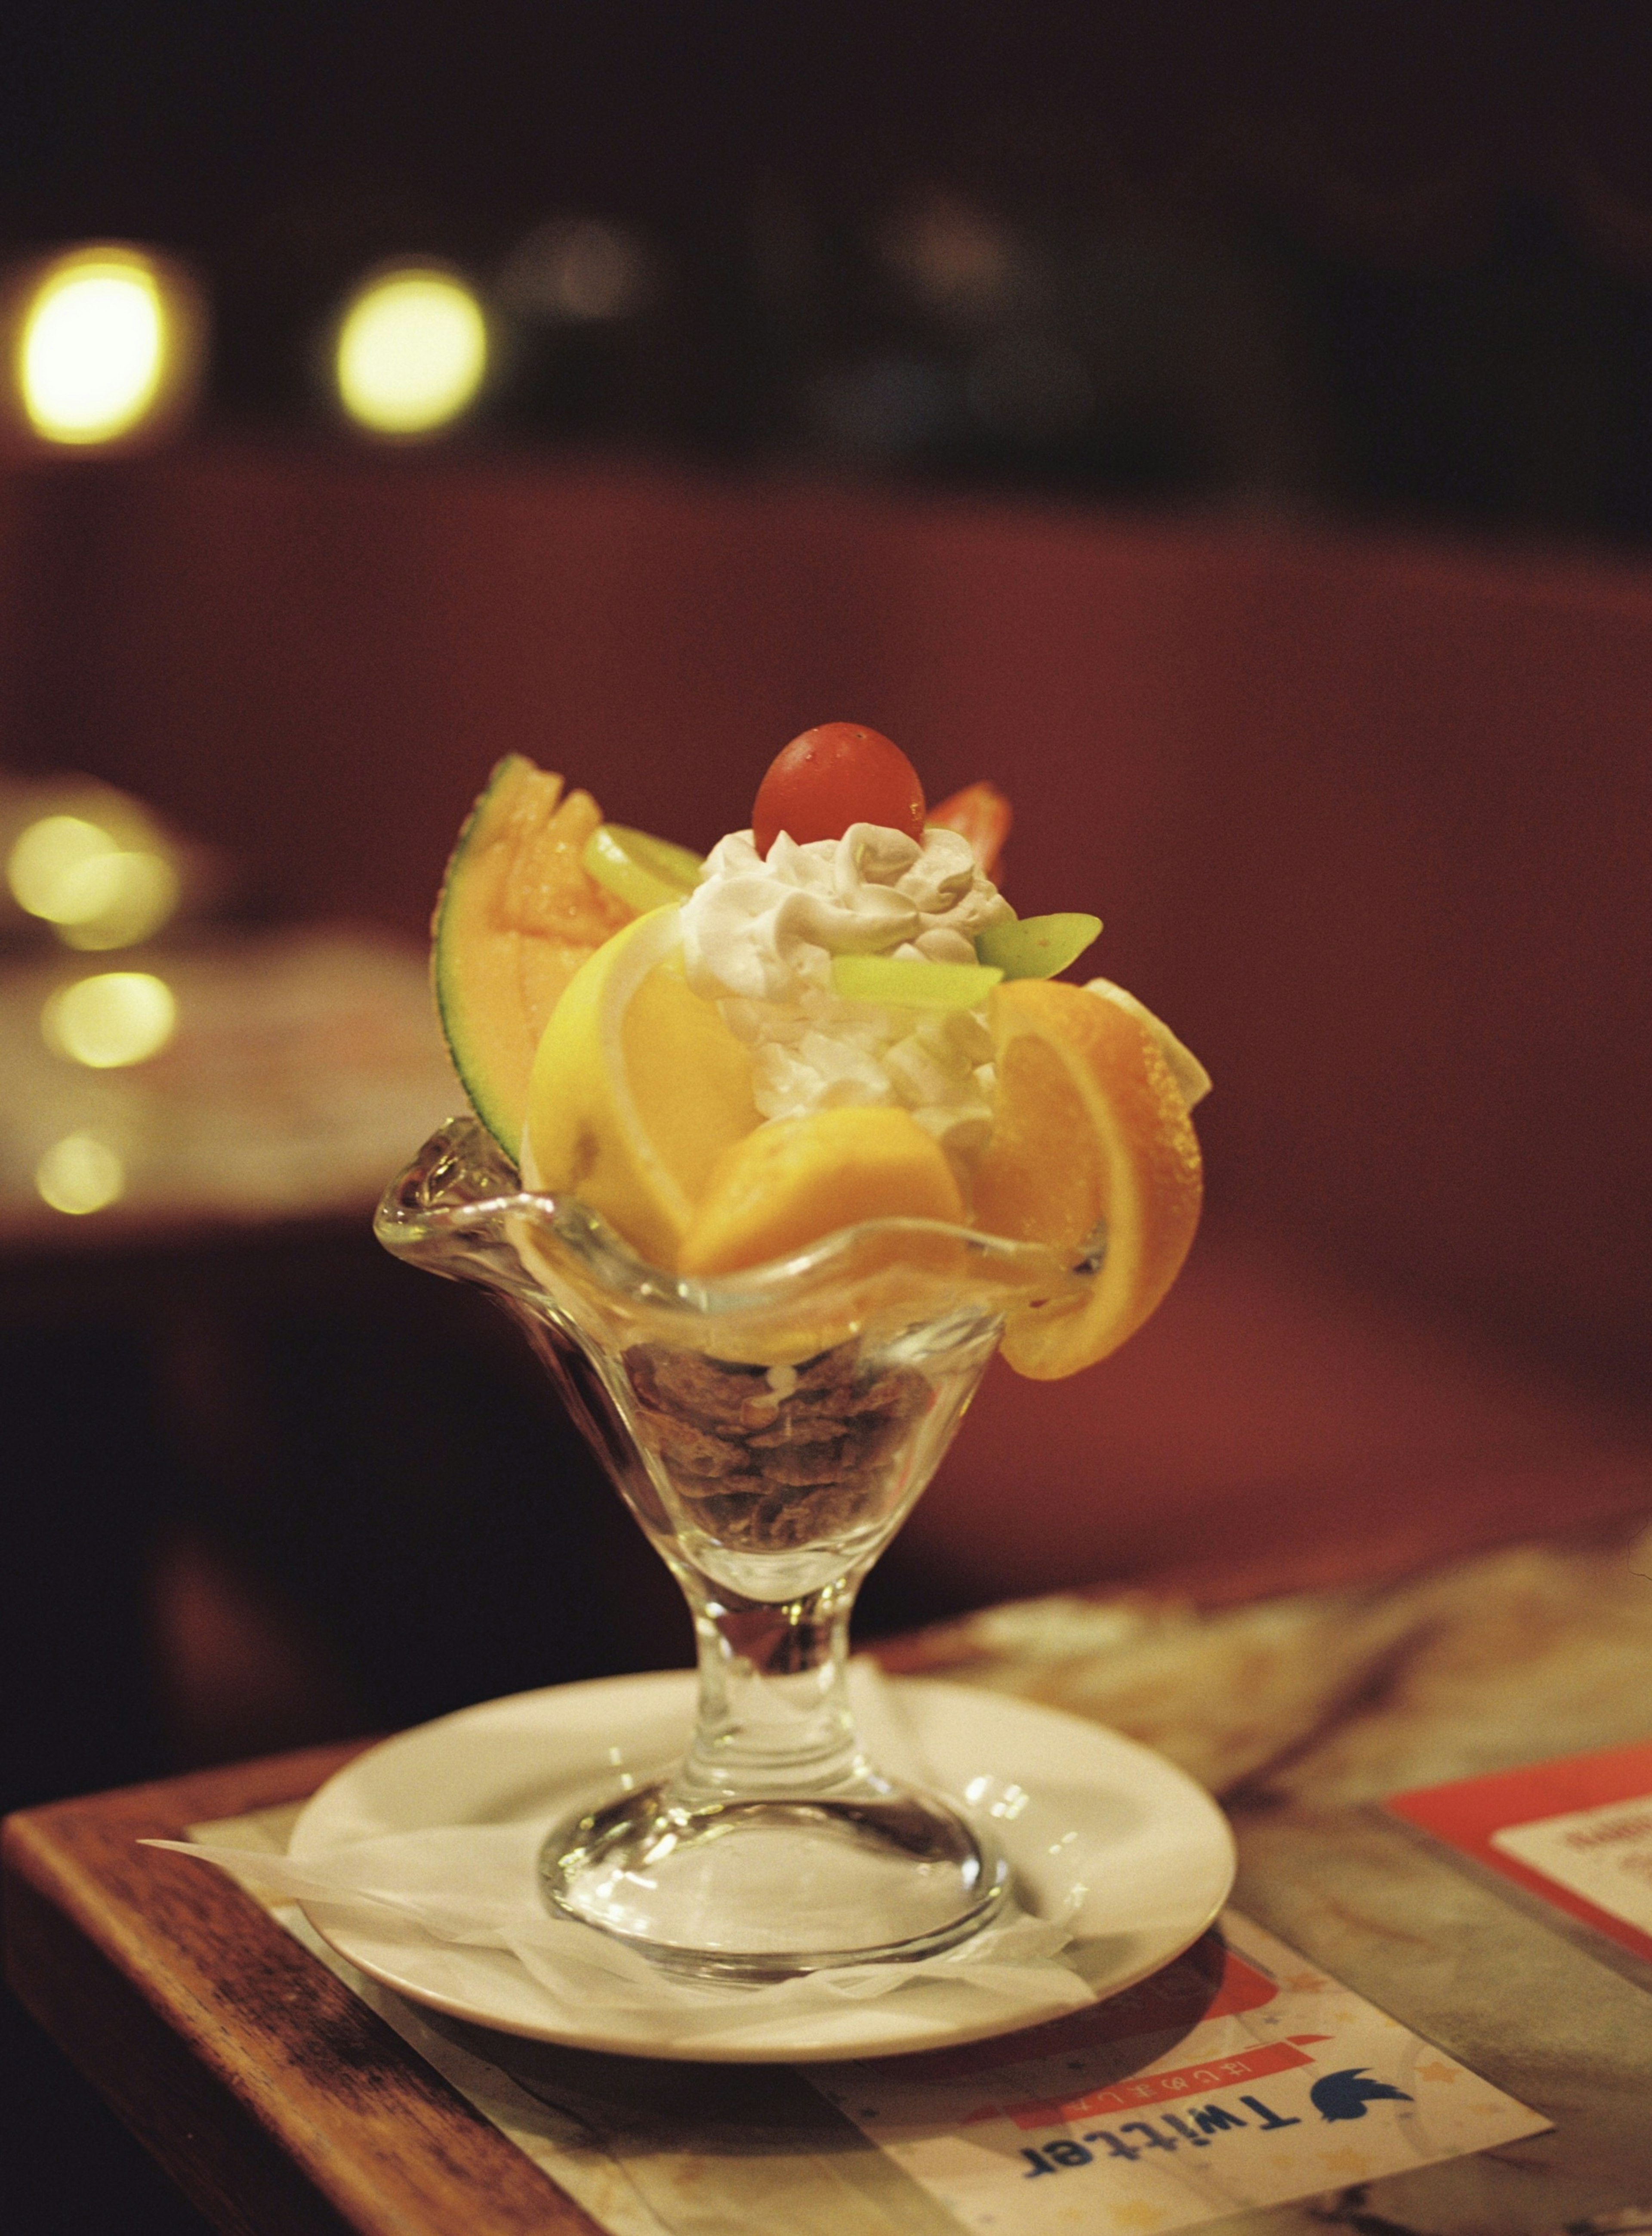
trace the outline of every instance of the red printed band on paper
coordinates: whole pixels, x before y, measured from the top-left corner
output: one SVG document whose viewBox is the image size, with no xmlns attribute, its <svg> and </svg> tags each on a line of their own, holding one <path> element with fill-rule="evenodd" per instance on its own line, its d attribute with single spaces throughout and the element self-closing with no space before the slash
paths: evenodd
<svg viewBox="0 0 1652 2236">
<path fill-rule="evenodd" d="M 1614 1803 L 1638 1801 L 1652 1791 L 1652 1741 L 1643 1741 L 1389 1796 L 1384 1808 L 1651 1963 L 1652 1936 L 1599 1908 L 1587 1898 L 1495 1846 L 1492 1836 L 1508 1828 Z"/>
<path fill-rule="evenodd" d="M 1191 2095 L 1211 2094 L 1314 2062 L 1303 2049 L 1288 2042 L 1267 2045 L 1229 2056 L 1147 2075 L 1111 2087 L 1060 2101 L 1037 2101 L 1006 2107 L 984 2106 L 967 2114 L 961 2125 L 1006 2118 L 1025 2130 L 1118 2113 Z M 1312 2036 L 1302 2039 L 1318 2041 L 1328 2037 Z"/>
<path fill-rule="evenodd" d="M 1165 1969 L 1101 2003 L 1043 2023 L 1016 2035 L 904 2058 L 902 2070 L 915 2077 L 941 2081 L 1015 2063 L 1081 2053 L 1102 2044 L 1162 2033 L 1173 2036 L 1203 2021 L 1257 2009 L 1277 1998 L 1277 1984 L 1210 1932 Z"/>
</svg>

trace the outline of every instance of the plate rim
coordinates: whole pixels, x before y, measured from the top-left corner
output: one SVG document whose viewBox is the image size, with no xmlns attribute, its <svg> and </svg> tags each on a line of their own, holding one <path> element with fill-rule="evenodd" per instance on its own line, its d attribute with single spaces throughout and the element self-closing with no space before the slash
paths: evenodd
<svg viewBox="0 0 1652 2236">
<path fill-rule="evenodd" d="M 803 2036 L 778 2046 L 718 2043 L 715 2037 L 692 2036 L 686 2042 L 651 2049 L 629 2035 L 606 2035 L 599 2028 L 530 2024 L 481 2012 L 477 2004 L 411 1983 L 389 1967 L 362 1961 L 347 1930 L 331 1930 L 298 1904 L 312 1930 L 357 1973 L 413 2003 L 485 2031 L 597 2053 L 678 2062 L 810 2065 L 922 2055 L 1019 2032 L 1113 1999 L 1174 1961 L 1216 1923 L 1231 1894 L 1238 1864 L 1232 1826 L 1216 1798 L 1169 1757 L 1108 1725 L 1015 1693 L 937 1677 L 881 1674 L 883 1684 L 951 1696 L 957 1704 L 987 1698 L 1031 1719 L 1075 1726 L 1150 1763 L 1180 1786 L 1205 1818 L 1208 1832 L 1226 1851 L 1219 1885 L 1197 1925 L 1155 1946 L 1149 1960 L 1110 1983 L 1089 2005 L 1069 2005 L 1046 2014 L 1019 2015 L 1010 2024 L 985 2014 L 980 2023 L 955 2025 L 914 2041 L 808 2044 Z M 622 1695 L 682 1693 L 692 1705 L 696 1676 L 692 1668 L 615 1674 L 532 1689 L 467 1706 L 387 1737 L 351 1759 L 312 1793 L 289 1831 L 289 1854 L 320 1853 L 329 1844 L 308 1839 L 367 1766 L 404 1750 L 414 1752 L 434 1733 L 513 1710 L 529 1713 L 536 1705 L 610 1690 Z"/>
</svg>

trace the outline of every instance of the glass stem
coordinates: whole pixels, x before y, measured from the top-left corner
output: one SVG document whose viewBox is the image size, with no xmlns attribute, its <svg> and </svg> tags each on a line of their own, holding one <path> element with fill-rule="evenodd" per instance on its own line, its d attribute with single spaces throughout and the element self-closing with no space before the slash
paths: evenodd
<svg viewBox="0 0 1652 2236">
<path fill-rule="evenodd" d="M 860 1747 L 849 1700 L 847 1666 L 849 1615 L 861 1578 L 857 1574 L 786 1603 L 747 1602 L 714 1591 L 700 1577 L 678 1571 L 692 1613 L 698 1641 L 699 1699 L 696 1731 L 687 1756 L 666 1792 L 668 1804 L 698 1808 L 724 1800 L 884 1794 L 888 1787 L 869 1769 Z"/>
</svg>

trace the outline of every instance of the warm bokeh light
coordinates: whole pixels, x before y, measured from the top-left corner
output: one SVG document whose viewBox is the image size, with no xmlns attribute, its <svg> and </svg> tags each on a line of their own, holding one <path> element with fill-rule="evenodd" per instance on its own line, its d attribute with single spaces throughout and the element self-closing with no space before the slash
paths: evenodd
<svg viewBox="0 0 1652 2236">
<path fill-rule="evenodd" d="M 375 434 L 406 437 L 431 433 L 457 419 L 475 402 L 487 370 L 488 345 L 486 319 L 475 294 L 460 278 L 437 268 L 410 267 L 379 273 L 363 286 L 346 308 L 338 331 L 335 369 L 338 396 L 347 414 Z"/>
<path fill-rule="evenodd" d="M 46 269 L 23 312 L 16 350 L 16 378 L 25 417 L 36 434 L 54 444 L 95 445 L 126 437 L 148 418 L 161 399 L 177 343 L 176 318 L 158 267 L 136 252 L 91 248 L 59 260 Z"/>
<path fill-rule="evenodd" d="M 77 1217 L 100 1211 L 116 1202 L 124 1192 L 126 1174 L 123 1161 L 115 1150 L 93 1134 L 81 1130 L 62 1139 L 43 1154 L 36 1170 L 36 1187 L 42 1200 L 54 1210 Z"/>
<path fill-rule="evenodd" d="M 93 1069 L 112 1069 L 143 1062 L 164 1048 L 176 1028 L 177 1006 L 172 990 L 164 980 L 148 972 L 103 972 L 57 989 L 44 1004 L 41 1022 L 43 1036 L 56 1054 Z"/>
<path fill-rule="evenodd" d="M 83 950 L 104 950 L 134 944 L 151 936 L 174 913 L 181 893 L 177 871 L 165 856 L 148 849 L 123 847 L 109 831 L 83 817 L 53 813 L 28 825 L 14 843 L 7 865 L 7 879 L 15 899 L 25 911 L 52 924 L 67 944 Z"/>
<path fill-rule="evenodd" d="M 28 825 L 15 842 L 8 861 L 8 881 L 15 898 L 28 913 L 54 923 L 75 920 L 76 882 L 121 851 L 109 832 L 82 817 L 53 813 Z"/>
<path fill-rule="evenodd" d="M 78 874 L 69 890 L 76 914 L 54 923 L 58 937 L 67 945 L 81 950 L 100 951 L 135 945 L 154 935 L 174 913 L 182 894 L 178 871 L 164 856 L 147 850 L 121 850 Z"/>
</svg>

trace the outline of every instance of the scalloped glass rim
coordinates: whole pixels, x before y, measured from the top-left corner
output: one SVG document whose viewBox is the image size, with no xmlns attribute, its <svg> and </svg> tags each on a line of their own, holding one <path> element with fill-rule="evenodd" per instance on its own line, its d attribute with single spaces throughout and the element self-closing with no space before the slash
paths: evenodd
<svg viewBox="0 0 1652 2236">
<path fill-rule="evenodd" d="M 1099 1232 L 1084 1258 L 1069 1266 L 1042 1245 L 1019 1242 L 942 1221 L 888 1217 L 839 1229 L 803 1250 L 722 1280 L 678 1276 L 640 1258 L 599 1214 L 580 1201 L 527 1189 L 482 1122 L 467 1114 L 440 1128 L 386 1192 L 374 1218 L 375 1236 L 394 1254 L 416 1258 L 430 1246 L 500 1231 L 508 1220 L 529 1221 L 536 1237 L 557 1240 L 609 1295 L 697 1319 L 765 1318 L 796 1299 L 798 1291 L 855 1278 L 857 1262 L 881 1259 L 886 1269 L 902 1254 L 881 1246 L 900 1240 L 916 1262 L 947 1246 L 960 1254 L 954 1278 L 971 1292 L 994 1292 L 1029 1307 L 1077 1304 L 1101 1266 L 1105 1239 Z"/>
</svg>

